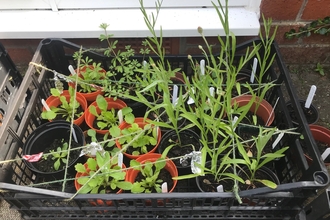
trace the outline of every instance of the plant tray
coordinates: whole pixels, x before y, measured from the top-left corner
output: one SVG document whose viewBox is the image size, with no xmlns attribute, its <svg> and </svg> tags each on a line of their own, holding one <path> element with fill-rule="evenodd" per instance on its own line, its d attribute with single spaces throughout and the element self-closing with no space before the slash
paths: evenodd
<svg viewBox="0 0 330 220">
<path fill-rule="evenodd" d="M 286 108 L 286 102 L 291 101 L 300 125 L 296 130 L 304 135 L 309 154 L 313 159 L 313 163 L 307 163 L 299 141 L 298 135 L 284 135 L 277 147 L 291 146 L 283 158 L 274 162 L 273 168 L 282 183 L 274 190 L 265 187 L 239 192 L 244 204 L 238 204 L 233 194 L 228 192 L 220 193 L 202 193 L 197 190 L 195 179 L 180 181 L 174 193 L 165 194 L 137 194 L 125 193 L 113 195 L 85 194 L 80 194 L 71 199 L 75 190 L 69 181 L 64 192 L 61 191 L 61 183 L 31 187 L 30 184 L 40 183 L 40 177 L 29 170 L 22 161 L 22 147 L 26 138 L 33 130 L 44 122 L 40 117 L 42 110 L 41 98 L 45 99 L 49 94 L 50 88 L 54 86 L 53 73 L 30 66 L 27 71 L 20 86 L 11 100 L 11 104 L 7 110 L 7 115 L 0 129 L 0 146 L 9 152 L 0 155 L 1 160 L 12 160 L 12 162 L 0 164 L 0 196 L 9 203 L 11 207 L 19 211 L 25 219 L 136 219 L 265 219 L 296 219 L 304 216 L 303 205 L 306 200 L 315 194 L 316 190 L 323 188 L 329 183 L 328 171 L 322 161 L 298 102 L 297 97 L 287 70 L 283 62 L 278 46 L 274 42 L 271 53 L 276 55 L 275 61 L 267 73 L 267 79 L 275 80 L 278 85 L 272 88 L 266 95 L 266 99 L 275 109 L 275 118 L 274 125 L 281 129 L 293 127 L 289 113 Z M 72 57 L 73 52 L 78 51 L 80 46 L 61 39 L 44 39 L 40 43 L 34 56 L 32 62 L 41 63 L 48 68 L 64 74 L 69 75 L 68 65 L 77 66 Z M 191 74 L 190 63 L 186 56 L 169 56 L 165 57 L 174 68 L 181 68 L 187 75 Z M 102 62 L 104 69 L 108 67 L 107 57 L 88 51 L 87 55 L 95 61 Z M 259 39 L 255 39 L 237 46 L 237 58 L 249 47 Z M 101 200 L 112 200 L 112 206 L 102 205 L 96 201 Z M 198 62 L 202 57 L 194 56 Z M 251 69 L 253 61 L 246 67 Z M 20 123 L 19 129 L 15 126 Z"/>
</svg>

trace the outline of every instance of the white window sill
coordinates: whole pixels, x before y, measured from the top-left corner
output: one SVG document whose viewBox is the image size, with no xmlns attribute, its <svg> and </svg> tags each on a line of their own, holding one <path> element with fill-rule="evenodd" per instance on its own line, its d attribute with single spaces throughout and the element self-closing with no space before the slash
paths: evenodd
<svg viewBox="0 0 330 220">
<path fill-rule="evenodd" d="M 148 30 L 144 22 L 142 14 L 139 9 L 100 9 L 96 10 L 62 10 L 57 12 L 49 10 L 4 10 L 0 11 L 0 39 L 31 39 L 54 38 L 98 38 L 102 31 L 98 26 L 102 23 L 106 23 L 110 24 L 108 31 L 115 36 L 113 37 L 120 38 L 145 37 L 150 35 Z M 200 36 L 197 30 L 198 25 L 202 27 L 206 36 L 212 36 L 225 35 L 222 26 L 214 8 L 165 8 L 161 9 L 156 30 L 158 30 L 161 24 L 163 32 L 163 37 L 189 37 Z M 257 13 L 248 10 L 243 7 L 231 7 L 229 10 L 229 22 L 231 31 L 237 36 L 254 36 L 258 34 L 260 25 Z"/>
</svg>

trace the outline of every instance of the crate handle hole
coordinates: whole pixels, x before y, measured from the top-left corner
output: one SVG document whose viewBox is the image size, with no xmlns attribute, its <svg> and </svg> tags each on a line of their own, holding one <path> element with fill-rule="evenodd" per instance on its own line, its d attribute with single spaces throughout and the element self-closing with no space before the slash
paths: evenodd
<svg viewBox="0 0 330 220">
<path fill-rule="evenodd" d="M 329 182 L 328 175 L 323 172 L 315 172 L 314 175 L 314 181 L 319 184 L 327 184 Z"/>
<path fill-rule="evenodd" d="M 312 206 L 306 210 L 305 211 L 306 216 L 312 213 Z"/>
</svg>

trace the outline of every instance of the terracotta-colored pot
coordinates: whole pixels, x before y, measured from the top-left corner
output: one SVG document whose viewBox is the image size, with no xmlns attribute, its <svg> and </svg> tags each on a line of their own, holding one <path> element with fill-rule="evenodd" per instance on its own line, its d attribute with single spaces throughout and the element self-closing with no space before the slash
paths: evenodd
<svg viewBox="0 0 330 220">
<path fill-rule="evenodd" d="M 161 138 L 161 129 L 158 128 L 157 135 L 157 144 L 146 154 L 149 154 L 155 152 L 160 142 Z M 142 117 L 138 117 L 137 119 L 136 117 L 134 123 L 137 123 L 139 127 L 143 129 L 146 124 L 148 124 Z M 127 157 L 131 159 L 136 159 L 145 154 L 137 155 L 132 155 L 125 152 L 122 153 Z M 119 128 L 122 130 L 131 126 L 132 125 L 125 122 L 124 122 L 119 125 Z M 122 149 L 121 143 L 120 145 L 118 138 L 116 141 L 116 146 L 120 149 Z"/>
<path fill-rule="evenodd" d="M 315 141 L 317 141 L 328 145 L 329 147 L 330 145 L 330 130 L 322 126 L 313 124 L 310 124 L 309 127 L 312 135 Z M 307 160 L 310 164 L 312 162 L 312 158 L 306 154 L 305 155 Z M 327 158 L 322 158 L 322 154 L 325 152 L 320 152 L 321 156 L 321 159 L 325 159 Z M 330 163 L 325 163 L 326 166 L 329 166 L 330 164 Z M 324 157 L 326 156 L 325 154 Z"/>
<path fill-rule="evenodd" d="M 161 154 L 155 153 L 149 153 L 151 154 L 146 154 L 136 159 L 136 161 L 140 162 L 142 164 L 146 163 L 147 161 L 154 162 L 158 159 L 161 158 Z M 177 177 L 178 175 L 178 171 L 176 166 L 172 160 L 167 160 L 164 168 L 170 173 L 172 177 Z M 134 183 L 137 176 L 140 171 L 138 170 L 134 170 L 133 168 L 129 168 L 126 175 L 126 181 L 128 181 L 132 183 Z M 174 191 L 173 190 L 175 189 L 177 182 L 177 180 L 173 180 L 173 184 L 172 188 L 168 190 L 169 193 Z"/>
<path fill-rule="evenodd" d="M 259 97 L 255 97 L 255 101 L 251 106 L 251 107 L 249 111 L 254 113 L 262 119 L 265 124 L 265 126 L 269 126 L 273 123 L 274 119 L 274 116 L 273 107 L 264 99 L 260 101 Z M 241 107 L 248 104 L 252 98 L 254 96 L 250 95 L 240 95 L 242 96 L 237 96 L 232 99 L 232 105 L 238 104 L 238 107 Z"/>
<path fill-rule="evenodd" d="M 76 99 L 80 104 L 84 112 L 83 113 L 81 116 L 74 120 L 74 124 L 78 125 L 78 126 L 82 124 L 84 122 L 85 118 L 85 111 L 87 108 L 87 102 L 84 96 L 82 96 L 82 94 L 78 92 L 76 92 Z M 46 104 L 50 107 L 57 107 L 62 104 L 59 97 L 58 97 L 51 96 L 46 99 Z M 71 97 L 68 91 L 69 90 L 64 90 L 62 94 L 61 95 L 65 96 L 67 101 L 69 102 Z M 47 111 L 46 110 L 43 106 L 43 111 Z M 50 121 L 52 121 L 51 119 Z"/>
<path fill-rule="evenodd" d="M 93 127 L 93 123 L 96 119 L 96 117 L 92 114 L 90 112 L 88 107 L 87 111 L 85 113 L 85 120 L 88 127 L 95 130 L 97 133 L 101 134 L 105 134 L 110 131 L 108 130 L 101 130 L 97 128 Z M 117 110 L 127 107 L 126 103 L 119 99 L 114 100 L 113 98 L 105 98 L 105 99 L 107 102 L 108 103 L 107 110 L 115 109 Z M 95 100 L 90 106 L 95 106 L 96 108 L 97 113 L 100 114 L 101 111 L 97 105 L 97 103 Z"/>
<path fill-rule="evenodd" d="M 89 176 L 89 173 L 83 173 L 77 172 L 75 176 L 74 184 L 77 191 L 83 186 L 78 183 L 77 179 L 81 178 L 79 177 Z M 89 201 L 91 205 L 96 206 L 98 205 L 103 206 L 105 205 L 103 201 L 98 199 L 96 203 L 93 201 Z M 106 201 L 106 205 L 110 206 L 112 205 L 112 201 Z M 87 171 L 90 172 L 90 169 L 88 167 L 86 162 L 84 165 Z M 123 190 L 121 189 L 117 191 L 116 194 L 119 194 L 123 192 Z M 124 163 L 122 165 L 122 169 L 126 169 L 126 167 Z M 125 177 L 125 179 L 127 175 L 128 175 L 127 172 Z"/>
<path fill-rule="evenodd" d="M 100 89 L 96 89 L 95 91 L 89 93 L 81 92 L 81 93 L 86 99 L 88 103 L 95 101 L 97 96 L 99 95 L 103 95 L 104 93 L 105 92 Z M 87 68 L 87 66 L 85 66 L 81 68 L 78 74 L 78 77 L 82 79 L 84 79 L 82 72 L 85 72 Z M 98 72 L 103 76 L 107 75 L 106 74 L 106 71 L 103 69 L 102 69 Z M 70 82 L 69 85 L 70 86 L 74 88 L 75 87 L 75 83 L 74 82 Z M 91 69 L 95 68 L 91 65 L 89 65 L 89 68 Z M 78 72 L 78 70 L 75 70 L 75 72 Z M 105 77 L 100 77 L 103 78 Z"/>
</svg>

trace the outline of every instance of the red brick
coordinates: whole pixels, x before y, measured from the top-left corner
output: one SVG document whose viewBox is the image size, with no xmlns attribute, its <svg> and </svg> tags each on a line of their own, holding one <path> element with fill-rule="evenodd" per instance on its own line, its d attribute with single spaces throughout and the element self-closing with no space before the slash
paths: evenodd
<svg viewBox="0 0 330 220">
<path fill-rule="evenodd" d="M 308 2 L 304 10 L 302 15 L 302 19 L 307 20 L 316 20 L 320 18 L 323 18 L 327 16 L 330 16 L 330 1 L 328 0 L 308 0 Z"/>
<path fill-rule="evenodd" d="M 296 17 L 302 5 L 303 1 L 304 0 L 262 0 L 260 8 L 261 13 L 262 15 L 263 13 L 266 18 L 271 18 L 274 20 L 295 20 Z"/>
<path fill-rule="evenodd" d="M 299 44 L 300 40 L 298 38 L 288 39 L 285 37 L 285 33 L 291 30 L 292 29 L 296 29 L 300 26 L 299 25 L 283 24 L 284 25 L 281 24 L 277 25 L 272 25 L 271 30 L 270 36 L 271 35 L 272 35 L 276 26 L 277 26 L 277 29 L 275 37 L 275 41 L 279 44 L 290 45 L 295 44 Z M 263 25 L 262 24 L 261 29 L 264 32 Z M 263 32 L 263 37 L 264 35 L 264 33 Z"/>
</svg>

